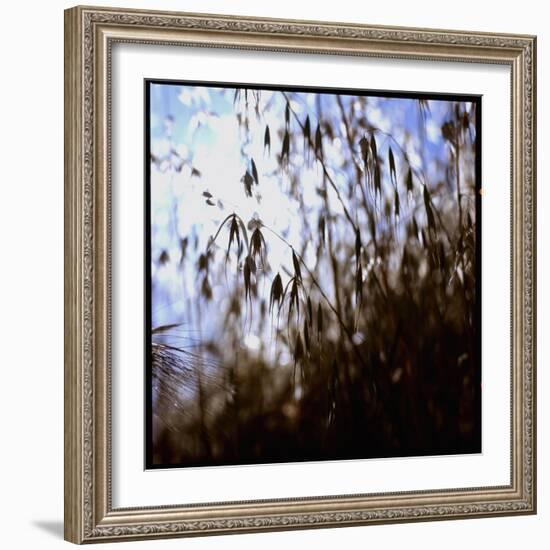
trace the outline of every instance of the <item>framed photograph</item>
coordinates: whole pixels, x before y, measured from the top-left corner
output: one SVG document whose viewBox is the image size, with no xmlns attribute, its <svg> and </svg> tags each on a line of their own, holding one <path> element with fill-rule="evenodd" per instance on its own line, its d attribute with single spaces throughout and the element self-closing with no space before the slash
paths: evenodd
<svg viewBox="0 0 550 550">
<path fill-rule="evenodd" d="M 535 108 L 536 38 L 526 36 L 100 8 L 76 7 L 65 11 L 65 539 L 76 543 L 536 513 L 535 416 L 536 261 Z"/>
</svg>

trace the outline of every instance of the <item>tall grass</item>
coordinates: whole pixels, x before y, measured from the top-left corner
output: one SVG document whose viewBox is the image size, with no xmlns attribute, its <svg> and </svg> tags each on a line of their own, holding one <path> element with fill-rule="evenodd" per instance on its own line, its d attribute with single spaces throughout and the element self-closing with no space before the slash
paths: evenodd
<svg viewBox="0 0 550 550">
<path fill-rule="evenodd" d="M 444 122 L 437 128 L 438 154 L 432 153 L 426 135 L 434 101 L 408 99 L 407 112 L 416 112 L 417 128 L 392 126 L 383 130 L 369 119 L 369 96 L 319 95 L 307 104 L 300 92 L 275 92 L 265 101 L 261 91 L 238 89 L 234 93 L 233 114 L 239 125 L 244 173 L 239 181 L 231 181 L 224 197 L 200 186 L 205 217 L 219 211 L 219 223 L 203 246 L 193 233 L 181 234 L 176 223 L 173 236 L 182 245 L 179 259 L 166 250 L 152 258 L 154 268 L 173 263 L 184 288 L 193 287 L 185 298 L 191 321 L 152 328 L 152 463 L 158 465 L 207 465 L 480 452 L 479 296 L 477 290 L 476 135 L 476 102 L 444 101 Z M 290 229 L 269 223 L 258 214 L 248 218 L 249 205 L 269 200 L 269 186 L 276 186 L 295 207 Z M 194 160 L 152 157 L 152 169 L 175 171 Z M 263 155 L 254 157 L 252 143 L 260 141 Z M 201 169 L 193 167 L 189 177 L 201 180 Z"/>
</svg>

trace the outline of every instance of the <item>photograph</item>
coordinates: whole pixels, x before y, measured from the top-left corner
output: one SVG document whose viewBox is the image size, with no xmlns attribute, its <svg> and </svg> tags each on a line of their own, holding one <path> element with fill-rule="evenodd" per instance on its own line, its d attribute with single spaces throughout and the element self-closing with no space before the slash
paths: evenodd
<svg viewBox="0 0 550 550">
<path fill-rule="evenodd" d="M 146 468 L 168 468 L 481 453 L 481 159 L 481 97 L 473 96 L 225 83 L 147 80 L 145 84 L 146 402 Z"/>
<path fill-rule="evenodd" d="M 423 10 L 403 2 L 402 20 L 394 9 L 386 19 L 361 19 L 354 6 L 320 13 L 316 22 L 290 5 L 277 16 L 254 5 L 238 14 L 148 9 L 78 6 L 64 9 L 64 112 L 63 125 L 64 297 L 63 386 L 64 418 L 64 539 L 77 544 L 253 533 L 267 537 L 269 532 L 400 524 L 399 531 L 433 529 L 440 521 L 537 515 L 537 353 L 537 268 L 537 79 L 538 31 L 518 12 L 505 23 L 472 24 L 471 10 Z M 492 536 L 490 529 L 474 527 L 476 541 Z"/>
</svg>

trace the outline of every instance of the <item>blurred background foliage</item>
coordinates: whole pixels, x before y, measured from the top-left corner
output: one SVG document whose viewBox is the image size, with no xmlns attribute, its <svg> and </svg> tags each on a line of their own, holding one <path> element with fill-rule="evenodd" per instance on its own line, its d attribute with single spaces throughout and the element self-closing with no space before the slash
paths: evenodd
<svg viewBox="0 0 550 550">
<path fill-rule="evenodd" d="M 476 102 L 320 92 L 215 87 L 150 83 L 151 288 L 152 465 L 208 465 L 481 452 L 481 399 L 476 281 Z"/>
</svg>

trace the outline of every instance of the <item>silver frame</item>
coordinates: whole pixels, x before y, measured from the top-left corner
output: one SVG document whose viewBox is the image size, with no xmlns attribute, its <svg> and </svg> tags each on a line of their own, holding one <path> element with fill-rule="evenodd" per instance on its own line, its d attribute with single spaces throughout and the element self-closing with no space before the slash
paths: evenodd
<svg viewBox="0 0 550 550">
<path fill-rule="evenodd" d="M 536 513 L 535 369 L 536 355 L 536 204 L 535 157 L 536 37 L 528 36 L 404 28 L 101 8 L 77 7 L 65 11 L 65 538 L 75 543 L 323 527 Z M 110 240 L 110 129 L 111 47 L 118 42 L 300 52 L 476 63 L 498 63 L 511 68 L 512 164 L 512 380 L 512 439 L 511 484 L 501 487 L 355 495 L 141 508 L 114 509 L 111 497 L 110 286 L 111 253 Z"/>
</svg>

